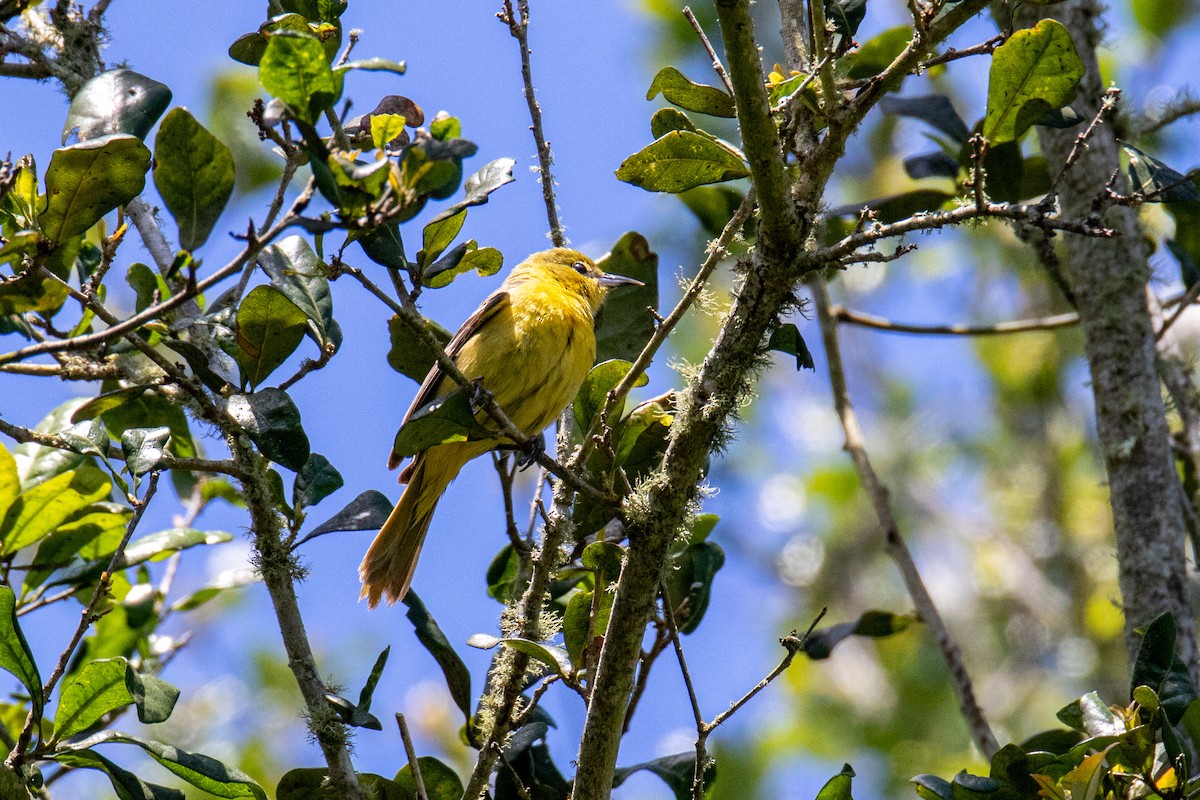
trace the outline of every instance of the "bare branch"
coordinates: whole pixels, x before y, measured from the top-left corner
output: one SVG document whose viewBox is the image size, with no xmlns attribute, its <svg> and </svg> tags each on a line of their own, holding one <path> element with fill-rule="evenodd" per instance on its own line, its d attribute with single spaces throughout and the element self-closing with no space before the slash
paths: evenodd
<svg viewBox="0 0 1200 800">
<path fill-rule="evenodd" d="M 733 85 L 720 59 L 694 13 L 689 6 L 685 6 L 682 12 L 696 33 L 701 43 L 711 59 L 713 69 L 722 81 L 728 92 L 732 95 L 734 91 Z"/>
<path fill-rule="evenodd" d="M 831 305 L 829 314 L 838 321 L 878 330 L 897 333 L 931 335 L 951 335 L 982 336 L 999 335 L 1037 331 L 1046 331 L 1075 326 L 1079 321 L 1078 314 L 1074 312 L 1033 319 L 1000 322 L 991 325 L 975 326 L 960 324 L 924 325 L 897 322 L 881 317 L 854 310 L 841 305 Z"/>
<path fill-rule="evenodd" d="M 824 342 L 835 406 L 843 429 L 846 449 L 854 464 L 860 480 L 871 501 L 885 538 L 886 549 L 899 568 L 918 613 L 933 634 L 948 668 L 961 711 L 971 730 L 975 743 L 987 759 L 1000 747 L 975 697 L 973 687 L 958 647 L 949 632 L 925 586 L 902 536 L 892 511 L 888 490 L 875 472 L 866 450 L 847 386 L 838 338 L 837 322 L 831 314 L 829 298 L 822 279 L 815 277 L 809 283 L 812 291 Z"/>
</svg>

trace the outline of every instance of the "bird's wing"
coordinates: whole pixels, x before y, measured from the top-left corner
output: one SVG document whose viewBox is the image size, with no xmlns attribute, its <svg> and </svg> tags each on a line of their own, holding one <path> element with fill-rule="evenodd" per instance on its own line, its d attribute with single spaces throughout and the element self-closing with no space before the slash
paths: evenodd
<svg viewBox="0 0 1200 800">
<path fill-rule="evenodd" d="M 498 290 L 487 297 L 471 316 L 463 324 L 446 347 L 446 353 L 453 361 L 467 342 L 510 301 L 508 291 Z M 418 411 L 437 397 L 439 387 L 446 375 L 440 365 L 435 362 L 423 382 L 402 421 L 401 427 Z M 401 460 L 393 452 L 389 457 L 389 468 L 395 468 Z M 406 478 L 402 473 L 401 482 Z"/>
</svg>

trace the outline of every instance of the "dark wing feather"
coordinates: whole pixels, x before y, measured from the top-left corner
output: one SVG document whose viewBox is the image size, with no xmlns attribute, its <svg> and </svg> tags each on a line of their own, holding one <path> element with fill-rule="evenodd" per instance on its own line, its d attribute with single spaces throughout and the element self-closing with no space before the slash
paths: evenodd
<svg viewBox="0 0 1200 800">
<path fill-rule="evenodd" d="M 452 360 L 456 359 L 464 344 L 471 338 L 508 302 L 509 296 L 508 291 L 498 290 L 487 297 L 471 316 L 463 324 L 446 347 L 446 353 Z M 414 414 L 437 397 L 437 389 L 446 375 L 439 364 L 435 362 L 420 387 L 402 421 L 401 426 L 407 423 Z M 389 455 L 389 469 L 395 468 L 401 460 L 394 453 Z M 405 482 L 406 477 L 403 472 L 400 477 L 400 482 Z"/>
</svg>

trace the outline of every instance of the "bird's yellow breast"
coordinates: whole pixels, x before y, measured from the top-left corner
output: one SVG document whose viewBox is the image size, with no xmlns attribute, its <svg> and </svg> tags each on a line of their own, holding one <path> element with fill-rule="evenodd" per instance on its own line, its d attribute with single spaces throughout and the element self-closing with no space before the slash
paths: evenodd
<svg viewBox="0 0 1200 800">
<path fill-rule="evenodd" d="M 530 435 L 536 435 L 554 420 L 574 398 L 595 359 L 596 351 L 593 314 L 587 300 L 551 281 L 527 281 L 508 286 L 508 300 L 463 347 L 456 360 L 466 377 L 479 379 L 516 426 Z"/>
</svg>

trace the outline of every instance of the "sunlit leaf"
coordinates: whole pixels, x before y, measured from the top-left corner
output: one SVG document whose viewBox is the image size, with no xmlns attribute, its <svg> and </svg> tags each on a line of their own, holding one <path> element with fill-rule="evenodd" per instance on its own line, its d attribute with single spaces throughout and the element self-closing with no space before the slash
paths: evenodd
<svg viewBox="0 0 1200 800">
<path fill-rule="evenodd" d="M 734 101 L 730 94 L 720 89 L 692 82 L 674 67 L 669 66 L 661 69 L 654 78 L 646 95 L 646 100 L 651 100 L 660 93 L 671 103 L 685 109 L 714 116 L 732 118 L 736 116 Z"/>
<path fill-rule="evenodd" d="M 727 181 L 749 176 L 749 170 L 741 157 L 728 147 L 706 136 L 686 130 L 676 130 L 666 134 L 637 153 L 625 159 L 616 172 L 617 179 L 650 191 L 677 193 L 702 185 Z"/>
<path fill-rule="evenodd" d="M 231 150 L 198 122 L 186 109 L 176 108 L 165 116 L 156 136 L 154 158 L 154 183 L 178 227 L 180 247 L 189 251 L 197 249 L 207 241 L 233 190 L 235 174 Z"/>
<path fill-rule="evenodd" d="M 1074 99 L 1078 83 L 1085 71 L 1069 32 L 1061 23 L 1051 19 L 1042 19 L 1035 27 L 1017 31 L 994 52 L 989 77 L 987 111 L 982 130 L 983 135 L 993 144 L 1015 140 L 1047 113 L 1067 105 Z"/>
<path fill-rule="evenodd" d="M 114 133 L 55 150 L 46 174 L 47 207 L 38 218 L 43 232 L 53 242 L 61 242 L 70 237 L 86 232 L 108 212 L 138 196 L 144 188 L 146 173 L 150 166 L 150 152 L 138 137 Z"/>
</svg>

